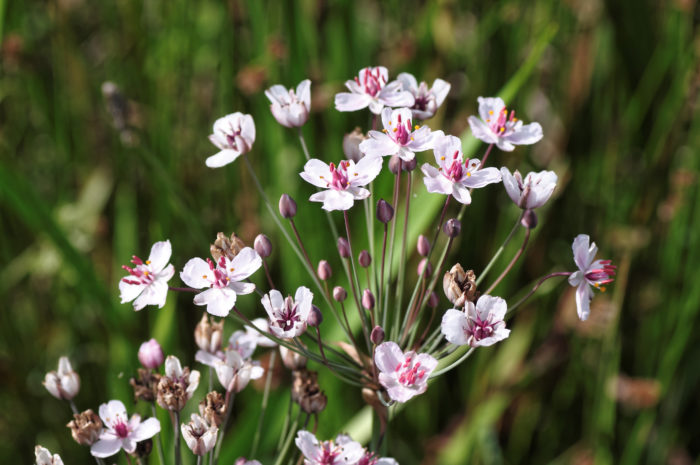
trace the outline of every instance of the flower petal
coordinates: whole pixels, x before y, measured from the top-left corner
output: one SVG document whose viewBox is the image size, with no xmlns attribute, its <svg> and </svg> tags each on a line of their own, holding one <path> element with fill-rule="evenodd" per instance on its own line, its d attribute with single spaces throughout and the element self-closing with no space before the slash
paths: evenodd
<svg viewBox="0 0 700 465">
<path fill-rule="evenodd" d="M 219 168 L 231 163 L 237 159 L 242 153 L 238 151 L 233 149 L 224 149 L 217 153 L 207 158 L 205 162 L 206 166 L 213 168 Z"/>
<path fill-rule="evenodd" d="M 493 132 L 489 126 L 485 124 L 482 120 L 473 116 L 469 116 L 468 120 L 473 136 L 482 141 L 486 143 L 493 144 L 499 142 L 499 137 Z"/>
<path fill-rule="evenodd" d="M 253 248 L 245 247 L 231 260 L 230 265 L 235 269 L 230 275 L 231 280 L 240 281 L 248 277 L 256 271 L 262 266 L 262 259 Z"/>
<path fill-rule="evenodd" d="M 154 243 L 151 249 L 149 257 L 150 265 L 153 272 L 158 273 L 167 265 L 172 253 L 171 241 L 167 240 Z"/>
<path fill-rule="evenodd" d="M 317 159 L 311 159 L 304 165 L 304 171 L 300 175 L 304 180 L 318 187 L 327 188 L 329 184 L 329 180 L 332 179 L 329 165 Z"/>
<path fill-rule="evenodd" d="M 137 442 L 144 441 L 142 440 L 148 439 L 154 436 L 161 431 L 160 425 L 159 421 L 155 418 L 149 418 L 144 421 L 140 423 L 138 427 L 134 429 L 130 435 L 130 438 Z"/>
<path fill-rule="evenodd" d="M 373 99 L 370 96 L 365 94 L 349 93 L 339 93 L 335 95 L 335 106 L 336 110 L 346 112 L 359 110 L 367 107 Z"/>
<path fill-rule="evenodd" d="M 449 309 L 443 316 L 441 324 L 441 331 L 448 342 L 457 345 L 464 345 L 468 344 L 467 330 L 468 324 L 468 320 L 465 313 L 456 309 Z"/>
<path fill-rule="evenodd" d="M 103 458 L 111 456 L 119 452 L 122 446 L 122 441 L 119 439 L 101 439 L 92 445 L 90 451 L 92 455 L 99 458 Z"/>
<path fill-rule="evenodd" d="M 398 365 L 402 363 L 404 359 L 404 355 L 399 346 L 395 342 L 389 341 L 383 343 L 376 347 L 374 355 L 374 360 L 377 366 L 382 372 L 393 373 Z"/>
<path fill-rule="evenodd" d="M 180 277 L 187 286 L 197 289 L 199 289 L 211 286 L 211 281 L 213 278 L 213 272 L 207 262 L 200 258 L 196 257 L 189 260 L 180 274 Z"/>
</svg>

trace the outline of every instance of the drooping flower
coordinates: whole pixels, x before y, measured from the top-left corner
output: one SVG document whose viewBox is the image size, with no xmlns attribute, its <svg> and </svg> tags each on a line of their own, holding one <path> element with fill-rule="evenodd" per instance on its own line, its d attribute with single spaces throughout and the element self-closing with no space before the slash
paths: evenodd
<svg viewBox="0 0 700 465">
<path fill-rule="evenodd" d="M 470 301 L 465 302 L 464 310 L 450 309 L 444 314 L 441 325 L 441 331 L 450 343 L 458 345 L 468 344 L 472 347 L 483 346 L 490 346 L 508 337 L 510 332 L 506 327 L 504 319 L 508 306 L 503 298 L 487 295 L 482 295 L 475 304 Z"/>
<path fill-rule="evenodd" d="M 301 430 L 297 434 L 295 441 L 297 446 L 301 451 L 305 458 L 304 465 L 355 465 L 364 455 L 364 449 L 358 442 L 354 441 L 347 435 L 339 435 L 334 441 L 330 440 L 321 442 L 311 433 L 305 430 Z"/>
<path fill-rule="evenodd" d="M 160 378 L 157 388 L 157 399 L 158 405 L 167 410 L 174 411 L 181 411 L 197 389 L 200 379 L 200 372 L 196 370 L 191 370 L 187 367 L 183 368 L 178 358 L 174 356 L 170 355 L 166 358 L 165 365 L 165 375 Z"/>
<path fill-rule="evenodd" d="M 294 299 L 290 296 L 284 298 L 280 292 L 274 289 L 264 296 L 261 301 L 270 319 L 270 329 L 277 337 L 286 339 L 300 336 L 306 330 L 307 324 L 307 319 L 310 314 L 313 295 L 308 288 L 302 286 L 297 289 Z"/>
<path fill-rule="evenodd" d="M 59 358 L 58 370 L 49 372 L 45 376 L 43 383 L 48 392 L 58 399 L 67 400 L 73 399 L 78 393 L 80 389 L 80 379 L 77 373 L 73 370 L 68 358 L 64 356 Z"/>
<path fill-rule="evenodd" d="M 307 79 L 301 82 L 296 88 L 296 92 L 292 89 L 287 90 L 283 85 L 275 85 L 264 92 L 271 103 L 271 111 L 276 120 L 282 125 L 289 128 L 303 126 L 308 119 L 310 108 L 311 99 L 310 88 L 311 81 Z"/>
<path fill-rule="evenodd" d="M 113 400 L 100 406 L 99 413 L 105 428 L 98 441 L 91 446 L 91 454 L 96 457 L 103 458 L 111 456 L 123 449 L 128 453 L 133 453 L 138 442 L 148 439 L 160 432 L 160 422 L 155 418 L 149 418 L 142 422 L 139 415 L 134 413 L 129 420 L 124 404 L 118 400 Z"/>
<path fill-rule="evenodd" d="M 348 80 L 345 84 L 351 93 L 338 93 L 335 97 L 335 106 L 338 111 L 355 111 L 368 107 L 373 114 L 380 114 L 384 106 L 393 107 L 411 107 L 414 103 L 414 97 L 410 92 L 403 90 L 401 82 L 395 81 L 388 83 L 388 72 L 387 68 L 380 66 L 363 68 L 353 80 Z"/>
<path fill-rule="evenodd" d="M 35 461 L 36 465 L 65 465 L 61 458 L 58 454 L 53 454 L 47 449 L 39 445 L 35 446 Z"/>
<path fill-rule="evenodd" d="M 138 353 L 138 359 L 145 368 L 154 369 L 164 362 L 164 356 L 162 348 L 158 342 L 153 337 L 149 340 L 141 344 Z"/>
<path fill-rule="evenodd" d="M 217 439 L 218 427 L 215 425 L 210 425 L 205 419 L 198 415 L 193 413 L 191 416 L 191 420 L 188 424 L 183 423 L 180 425 L 182 436 L 190 450 L 196 455 L 202 456 L 211 451 L 214 447 Z"/>
<path fill-rule="evenodd" d="M 531 145 L 543 138 L 542 127 L 536 122 L 525 125 L 515 117 L 515 112 L 511 111 L 509 116 L 504 101 L 500 98 L 490 98 L 478 97 L 480 119 L 472 115 L 468 119 L 473 135 L 477 138 L 489 144 L 496 144 L 498 148 L 504 151 L 513 151 L 516 145 Z"/>
<path fill-rule="evenodd" d="M 252 116 L 238 112 L 224 116 L 216 120 L 213 126 L 213 134 L 209 136 L 211 142 L 220 149 L 220 152 L 207 158 L 206 165 L 211 168 L 216 168 L 221 167 L 233 162 L 241 155 L 247 153 L 251 149 L 256 137 L 256 129 Z"/>
<path fill-rule="evenodd" d="M 478 188 L 501 181 L 501 175 L 498 169 L 491 167 L 480 169 L 481 162 L 477 159 L 463 159 L 460 139 L 453 136 L 444 136 L 436 141 L 434 151 L 435 158 L 438 168 L 426 163 L 420 168 L 425 175 L 424 180 L 428 192 L 451 195 L 459 202 L 465 204 L 471 204 L 470 189 Z"/>
<path fill-rule="evenodd" d="M 390 341 L 383 343 L 376 347 L 374 355 L 374 361 L 380 371 L 378 378 L 380 383 L 385 387 L 390 398 L 398 402 L 406 402 L 414 396 L 423 393 L 427 388 L 427 383 L 430 373 L 434 370 L 438 363 L 435 358 L 426 353 L 416 354 L 413 350 L 404 354 L 396 343 Z"/>
<path fill-rule="evenodd" d="M 244 359 L 239 352 L 233 349 L 227 349 L 225 353 L 225 358 L 215 362 L 214 367 L 218 378 L 223 387 L 228 391 L 237 393 L 246 387 L 251 379 L 257 379 L 263 376 L 264 370 L 257 361 L 252 361 Z"/>
<path fill-rule="evenodd" d="M 445 136 L 441 130 L 433 132 L 426 126 L 413 126 L 411 110 L 404 108 L 393 110 L 389 108 L 383 108 L 381 115 L 384 128 L 383 132 L 375 131 L 369 131 L 369 138 L 360 144 L 359 149 L 368 156 L 377 156 L 398 155 L 403 161 L 409 161 L 415 159 L 415 152 L 420 152 L 434 148 L 435 139 Z"/>
<path fill-rule="evenodd" d="M 380 172 L 383 160 L 379 157 L 364 157 L 356 165 L 353 161 L 345 160 L 341 161 L 337 166 L 333 163 L 329 165 L 317 159 L 311 159 L 304 165 L 304 171 L 299 175 L 306 181 L 320 188 L 329 189 L 312 194 L 309 200 L 323 203 L 323 209 L 330 211 L 337 210 L 349 210 L 353 205 L 355 200 L 360 200 L 369 197 L 370 192 L 362 187 L 371 182 Z"/>
<path fill-rule="evenodd" d="M 506 167 L 502 167 L 500 171 L 502 176 L 503 183 L 510 198 L 521 208 L 526 210 L 540 207 L 547 202 L 554 190 L 558 179 L 556 174 L 551 171 L 531 172 L 526 175 L 524 179 L 517 170 L 512 174 Z"/>
<path fill-rule="evenodd" d="M 121 303 L 133 301 L 134 310 L 139 311 L 147 305 L 158 305 L 159 309 L 165 305 L 168 288 L 168 282 L 174 274 L 175 270 L 172 264 L 168 264 L 172 251 L 170 240 L 157 242 L 152 246 L 149 258 L 145 262 L 135 255 L 132 259 L 133 268 L 125 265 L 121 267 L 128 272 L 130 276 L 122 278 L 119 283 Z"/>
<path fill-rule="evenodd" d="M 583 234 L 579 234 L 574 240 L 572 245 L 574 260 L 579 270 L 571 274 L 568 279 L 570 285 L 577 287 L 576 294 L 576 300 L 578 316 L 582 320 L 586 320 L 590 312 L 590 302 L 594 296 L 591 287 L 597 288 L 602 292 L 606 291 L 604 285 L 611 283 L 614 279 L 616 266 L 611 265 L 611 260 L 594 260 L 596 254 L 598 249 L 595 243 L 591 243 L 589 235 Z"/>
<path fill-rule="evenodd" d="M 196 289 L 210 288 L 194 296 L 194 303 L 198 305 L 207 306 L 207 311 L 214 316 L 226 317 L 235 304 L 238 294 L 251 294 L 255 289 L 254 283 L 241 282 L 262 266 L 262 261 L 258 254 L 250 247 L 245 247 L 231 260 L 223 255 L 216 264 L 209 259 L 194 258 L 189 260 L 180 275 L 182 280 L 189 286 Z"/>
<path fill-rule="evenodd" d="M 411 73 L 401 73 L 397 76 L 397 80 L 401 82 L 404 90 L 409 91 L 414 97 L 414 103 L 410 108 L 415 119 L 425 120 L 433 117 L 445 99 L 449 92 L 451 85 L 445 81 L 439 78 L 434 81 L 430 89 L 425 81 L 418 84 L 416 79 Z"/>
</svg>

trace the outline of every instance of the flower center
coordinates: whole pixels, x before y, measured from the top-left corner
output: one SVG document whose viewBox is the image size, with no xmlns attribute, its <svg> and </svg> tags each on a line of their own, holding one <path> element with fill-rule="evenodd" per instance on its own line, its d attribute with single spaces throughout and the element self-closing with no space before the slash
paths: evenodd
<svg viewBox="0 0 700 465">
<path fill-rule="evenodd" d="M 348 180 L 347 170 L 348 162 L 346 161 L 341 161 L 337 167 L 334 163 L 330 163 L 330 169 L 332 177 L 329 187 L 335 190 L 345 190 L 350 184 Z"/>
<path fill-rule="evenodd" d="M 512 127 L 517 121 L 514 115 L 514 110 L 510 112 L 510 116 L 508 116 L 508 111 L 506 107 L 505 107 L 496 114 L 498 115 L 493 115 L 493 110 L 489 111 L 489 117 L 486 121 L 489 125 L 492 131 L 500 136 L 504 135 L 508 131 L 512 128 Z"/>
<path fill-rule="evenodd" d="M 319 459 L 319 465 L 333 465 L 336 463 L 336 459 L 340 453 L 335 445 L 330 441 L 322 444 L 321 456 Z"/>
<path fill-rule="evenodd" d="M 238 125 L 237 129 L 234 125 L 233 122 L 229 122 L 230 132 L 225 134 L 225 136 L 227 143 L 231 149 L 237 150 L 242 152 L 247 150 L 248 148 L 245 141 L 241 136 L 242 129 Z M 241 145 L 239 148 L 239 144 Z"/>
<path fill-rule="evenodd" d="M 121 267 L 131 275 L 132 278 L 126 277 L 121 280 L 128 284 L 139 285 L 148 285 L 155 281 L 156 276 L 150 265 L 150 261 L 143 262 L 140 258 L 134 255 L 131 261 L 135 265 L 134 269 L 124 265 Z"/>
<path fill-rule="evenodd" d="M 128 435 L 128 427 L 123 421 L 119 420 L 118 421 L 114 426 L 114 430 L 117 436 L 122 439 L 126 438 Z"/>
<path fill-rule="evenodd" d="M 602 264 L 602 268 L 589 270 L 584 277 L 596 287 L 603 291 L 606 289 L 600 286 L 613 282 L 616 268 L 617 267 L 611 264 L 611 260 L 602 260 L 598 263 Z"/>
<path fill-rule="evenodd" d="M 212 282 L 211 287 L 216 288 L 222 288 L 227 287 L 230 281 L 230 277 L 226 270 L 226 260 L 224 256 L 221 256 L 218 262 L 218 267 L 211 259 L 207 258 L 207 262 L 212 273 Z M 233 271 L 233 268 L 230 270 Z"/>
<path fill-rule="evenodd" d="M 460 182 L 464 176 L 466 171 L 466 167 L 468 163 L 469 159 L 462 163 L 461 158 L 461 153 L 457 150 L 453 155 L 452 159 L 449 165 L 446 164 L 443 173 L 446 178 L 454 182 Z"/>
<path fill-rule="evenodd" d="M 474 341 L 479 341 L 486 338 L 492 336 L 495 331 L 495 327 L 498 323 L 493 323 L 491 320 L 491 315 L 487 318 L 485 320 L 481 320 L 477 314 L 476 319 L 469 318 L 468 323 L 468 327 L 466 330 L 467 335 L 473 337 Z"/>
<path fill-rule="evenodd" d="M 425 376 L 425 370 L 421 368 L 420 362 L 412 364 L 412 357 L 406 357 L 405 361 L 397 366 L 396 371 L 398 375 L 398 381 L 403 385 L 409 387 L 418 383 L 416 382 L 422 381 Z"/>
<path fill-rule="evenodd" d="M 393 129 L 391 137 L 400 145 L 406 145 L 411 138 L 411 130 L 412 124 L 411 119 L 406 120 L 408 121 L 403 122 L 400 114 L 398 116 L 398 122 L 397 126 Z"/>
<path fill-rule="evenodd" d="M 375 98 L 387 82 L 381 74 L 379 69 L 365 68 L 362 78 L 362 82 L 358 77 L 355 77 L 355 81 L 363 90 L 367 94 Z"/>
</svg>

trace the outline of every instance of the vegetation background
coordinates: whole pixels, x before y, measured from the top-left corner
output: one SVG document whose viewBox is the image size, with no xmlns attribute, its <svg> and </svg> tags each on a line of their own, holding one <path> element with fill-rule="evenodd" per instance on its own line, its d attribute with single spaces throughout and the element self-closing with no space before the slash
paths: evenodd
<svg viewBox="0 0 700 465">
<path fill-rule="evenodd" d="M 174 249 L 173 264 L 180 269 L 191 256 L 204 256 L 217 231 L 236 232 L 249 243 L 260 230 L 269 233 L 276 245 L 274 277 L 287 290 L 305 282 L 238 163 L 216 171 L 205 168 L 204 159 L 216 150 L 206 138 L 216 117 L 235 111 L 254 114 L 258 136 L 251 158 L 272 199 L 289 192 L 300 204 L 298 223 L 316 259 L 326 257 L 339 269 L 333 242 L 325 239 L 320 209 L 303 201 L 312 191 L 297 177 L 304 160 L 295 134 L 277 125 L 262 91 L 274 83 L 294 85 L 308 76 L 312 81 L 312 119 L 304 129 L 312 153 L 327 161 L 340 158 L 343 134 L 368 122 L 367 113 L 341 114 L 333 109 L 333 96 L 362 66 L 387 65 L 392 76 L 406 70 L 429 82 L 438 76 L 452 83 L 451 94 L 430 127 L 465 135 L 468 115 L 476 113 L 476 98 L 501 92 L 525 120 L 540 121 L 546 137 L 537 145 L 491 155 L 494 164 L 525 170 L 554 169 L 561 179 L 555 197 L 543 212 L 527 257 L 499 289 L 500 296 L 513 296 L 546 271 L 573 269 L 569 246 L 576 233 L 587 232 L 619 267 L 619 277 L 606 294 L 596 296 L 590 322 L 577 322 L 572 289 L 564 283 L 545 287 L 512 320 L 512 337 L 496 347 L 482 350 L 407 406 L 389 437 L 389 452 L 403 464 L 501 464 L 524 463 L 624 464 L 699 464 L 700 388 L 698 317 L 700 310 L 700 219 L 698 90 L 700 86 L 698 12 L 696 0 L 422 1 L 115 0 L 0 1 L 0 298 L 3 303 L 0 315 L 0 463 L 31 463 L 35 443 L 61 454 L 66 464 L 93 463 L 87 451 L 73 442 L 66 427 L 70 409 L 47 394 L 40 382 L 66 353 L 83 379 L 77 406 L 88 409 L 117 396 L 133 411 L 128 379 L 136 369 L 138 344 L 152 336 L 191 365 L 194 349 L 192 330 L 201 313 L 185 295 L 171 295 L 165 308 L 134 313 L 130 305 L 119 305 L 117 282 L 132 253 L 145 256 L 154 241 L 170 238 Z M 462 239 L 453 259 L 479 271 L 518 215 L 501 188 L 479 191 L 464 221 Z M 329 405 L 321 415 L 319 437 L 328 438 L 340 432 L 362 406 L 360 395 L 321 370 Z M 235 428 L 224 445 L 225 464 L 248 451 L 262 397 L 258 386 L 236 399 Z M 281 375 L 267 414 L 261 461 L 269 463 L 286 410 L 287 380 Z M 106 81 L 116 84 L 128 101 L 128 118 L 119 118 L 121 100 L 105 98 L 101 89 Z M 262 312 L 251 298 L 240 301 L 248 313 Z"/>
</svg>

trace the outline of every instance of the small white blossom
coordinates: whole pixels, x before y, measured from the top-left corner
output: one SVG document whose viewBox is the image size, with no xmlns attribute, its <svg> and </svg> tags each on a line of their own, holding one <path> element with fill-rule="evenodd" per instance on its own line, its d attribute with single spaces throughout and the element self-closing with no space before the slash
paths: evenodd
<svg viewBox="0 0 700 465">
<path fill-rule="evenodd" d="M 512 175 L 506 167 L 502 167 L 500 171 L 502 176 L 503 183 L 510 198 L 522 209 L 533 209 L 538 208 L 547 202 L 554 190 L 558 179 L 556 174 L 552 171 L 530 172 L 523 178 L 517 169 Z"/>
<path fill-rule="evenodd" d="M 438 361 L 427 353 L 416 354 L 413 350 L 404 354 L 396 343 L 391 341 L 380 344 L 375 350 L 374 361 L 380 372 L 378 376 L 379 382 L 385 387 L 390 398 L 398 402 L 406 402 L 414 396 L 423 393 L 427 388 L 427 381 L 431 372 L 436 368 Z"/>
<path fill-rule="evenodd" d="M 44 386 L 48 390 L 50 394 L 59 399 L 66 400 L 71 400 L 77 395 L 80 389 L 80 379 L 77 373 L 72 368 L 69 359 L 64 356 L 59 358 L 58 371 L 52 371 L 47 373 L 43 382 Z"/>
<path fill-rule="evenodd" d="M 347 435 L 338 435 L 335 441 L 330 440 L 321 442 L 311 433 L 305 430 L 301 430 L 297 434 L 295 441 L 297 446 L 301 451 L 304 456 L 304 465 L 356 465 L 363 457 L 365 453 L 364 449 L 358 442 L 354 441 Z"/>
<path fill-rule="evenodd" d="M 241 356 L 239 352 L 233 349 L 227 349 L 223 360 L 218 360 L 213 364 L 218 378 L 223 387 L 228 391 L 233 392 L 239 392 L 245 388 L 251 379 L 258 379 L 263 376 L 264 370 L 257 361 L 246 360 Z"/>
<path fill-rule="evenodd" d="M 297 289 L 294 299 L 290 296 L 283 298 L 282 294 L 278 291 L 273 289 L 261 299 L 261 301 L 270 319 L 270 329 L 277 337 L 287 339 L 299 336 L 305 332 L 307 325 L 307 319 L 310 314 L 313 295 L 309 289 L 303 286 Z"/>
<path fill-rule="evenodd" d="M 168 289 L 168 282 L 173 276 L 175 271 L 173 265 L 168 263 L 172 253 L 172 248 L 169 240 L 157 242 L 153 245 L 148 259 L 144 262 L 138 256 L 133 256 L 132 261 L 134 267 L 123 266 L 122 268 L 128 272 L 130 276 L 122 278 L 119 283 L 121 303 L 133 301 L 134 310 L 139 311 L 147 305 L 157 305 L 161 308 L 165 305 Z"/>
<path fill-rule="evenodd" d="M 102 404 L 99 409 L 99 414 L 106 429 L 100 434 L 100 440 L 91 446 L 91 454 L 96 457 L 101 458 L 112 456 L 123 449 L 128 453 L 133 453 L 138 442 L 148 439 L 160 432 L 160 422 L 155 418 L 149 418 L 142 422 L 139 415 L 135 414 L 129 419 L 123 403 L 118 400 L 113 400 L 105 404 Z"/>
<path fill-rule="evenodd" d="M 216 168 L 221 167 L 233 162 L 241 155 L 247 153 L 251 149 L 256 137 L 256 129 L 252 116 L 238 112 L 224 116 L 216 120 L 213 127 L 213 134 L 209 136 L 211 142 L 220 149 L 220 152 L 207 158 L 206 165 L 211 168 Z"/>
<path fill-rule="evenodd" d="M 443 317 L 441 325 L 441 331 L 450 343 L 458 345 L 468 344 L 472 347 L 483 346 L 490 346 L 508 337 L 510 332 L 506 327 L 504 319 L 507 309 L 506 301 L 501 298 L 482 294 L 475 305 L 470 301 L 466 301 L 464 311 L 449 308 Z"/>
<path fill-rule="evenodd" d="M 501 98 L 490 98 L 478 97 L 480 119 L 472 115 L 468 119 L 473 135 L 477 138 L 489 144 L 496 144 L 502 151 L 513 151 L 516 145 L 528 145 L 536 143 L 543 137 L 542 128 L 539 123 L 534 122 L 526 125 L 516 118 L 512 110 L 509 117 L 505 104 Z"/>
<path fill-rule="evenodd" d="M 355 200 L 361 200 L 369 197 L 370 192 L 362 187 L 374 180 L 381 170 L 383 160 L 379 157 L 364 157 L 357 164 L 350 160 L 343 160 L 336 166 L 333 162 L 329 165 L 317 159 L 311 159 L 304 165 L 304 171 L 299 175 L 306 181 L 316 186 L 327 190 L 321 191 L 312 195 L 309 200 L 323 203 L 323 209 L 330 211 L 335 210 L 349 210 L 353 205 Z"/>
<path fill-rule="evenodd" d="M 214 447 L 216 443 L 218 428 L 214 425 L 210 425 L 200 416 L 192 413 L 190 422 L 186 424 L 184 422 L 180 425 L 182 436 L 190 450 L 196 455 L 202 456 L 211 451 Z"/>
<path fill-rule="evenodd" d="M 275 85 L 264 92 L 271 103 L 271 111 L 276 120 L 282 125 L 289 128 L 303 126 L 308 119 L 310 108 L 311 99 L 310 88 L 311 81 L 307 79 L 301 82 L 296 88 L 296 92 L 292 89 L 288 90 L 281 85 Z"/>
<path fill-rule="evenodd" d="M 416 79 L 411 73 L 400 73 L 397 78 L 403 85 L 403 89 L 410 92 L 414 97 L 414 103 L 410 108 L 415 119 L 425 120 L 433 117 L 445 99 L 449 92 L 451 85 L 445 81 L 439 78 L 435 80 L 432 87 L 428 88 L 427 83 L 423 82 L 418 84 Z"/>
<path fill-rule="evenodd" d="M 57 454 L 52 455 L 49 450 L 39 445 L 35 446 L 35 455 L 36 465 L 64 465 L 61 457 Z"/>
<path fill-rule="evenodd" d="M 355 111 L 368 107 L 373 114 L 380 114 L 384 106 L 391 107 L 411 107 L 414 103 L 414 98 L 412 94 L 402 89 L 402 84 L 398 81 L 388 82 L 388 71 L 384 66 L 363 68 L 353 80 L 346 81 L 345 85 L 352 92 L 348 93 L 338 93 L 335 97 L 335 106 L 338 111 Z"/>
<path fill-rule="evenodd" d="M 568 279 L 569 283 L 576 288 L 576 300 L 578 316 L 582 320 L 586 320 L 590 313 L 590 302 L 594 296 L 591 287 L 597 288 L 602 292 L 606 291 L 604 285 L 611 283 L 614 279 L 616 266 L 611 265 L 611 260 L 594 260 L 596 254 L 598 249 L 595 243 L 590 243 L 590 236 L 583 234 L 579 234 L 574 240 L 572 247 L 575 262 L 579 270 L 571 274 Z"/>
</svg>

